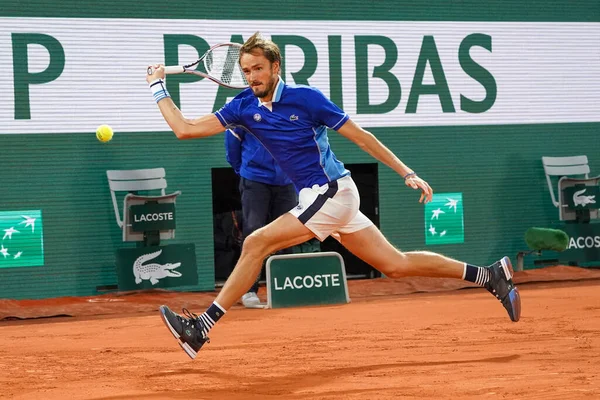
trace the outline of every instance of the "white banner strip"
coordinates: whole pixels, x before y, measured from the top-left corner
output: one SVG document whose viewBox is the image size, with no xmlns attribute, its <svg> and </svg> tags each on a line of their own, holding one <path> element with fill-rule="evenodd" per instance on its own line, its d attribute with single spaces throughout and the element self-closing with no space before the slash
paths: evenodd
<svg viewBox="0 0 600 400">
<path fill-rule="evenodd" d="M 316 68 L 307 81 L 330 95 L 330 62 L 336 55 L 329 52 L 329 37 L 341 36 L 341 85 L 338 89 L 343 93 L 343 107 L 355 121 L 366 127 L 514 124 L 579 122 L 600 122 L 600 23 L 463 22 L 257 21 L 23 18 L 0 18 L 0 47 L 5 73 L 0 83 L 0 134 L 93 132 L 99 124 L 108 124 L 120 132 L 169 130 L 159 112 L 145 81 L 146 65 L 164 61 L 164 35 L 195 35 L 211 45 L 231 40 L 232 35 L 241 35 L 245 40 L 259 27 L 265 27 L 264 36 L 299 35 L 317 54 Z M 217 102 L 217 85 L 207 80 L 180 85 L 182 111 L 191 118 L 211 113 Z M 453 112 L 443 109 L 440 94 L 420 94 L 415 112 L 407 112 L 420 55 L 432 57 L 431 40 L 439 57 L 441 68 L 429 62 L 420 68 L 424 75 L 419 85 L 436 85 L 437 91 L 449 91 Z M 367 68 L 359 79 L 365 98 L 357 99 L 357 32 L 362 36 L 384 37 L 383 41 L 398 51 L 387 73 L 381 66 L 391 53 L 379 44 L 368 44 Z M 488 88 L 467 72 L 459 57 L 460 44 L 476 33 L 490 37 L 491 51 L 479 45 L 472 46 L 467 53 L 471 62 L 494 78 Z M 307 65 L 303 48 L 289 44 L 286 49 L 286 83 L 294 83 L 293 75 Z M 56 41 L 64 51 L 64 58 L 50 45 L 30 43 L 25 54 L 14 54 L 15 41 L 31 38 L 21 34 L 38 34 Z M 461 109 L 461 97 L 480 102 L 490 95 L 490 86 L 495 88 L 495 98 L 485 110 L 475 113 Z M 178 49 L 180 62 L 194 61 L 198 56 L 196 48 L 180 44 Z M 54 63 L 64 64 L 62 72 L 55 79 L 44 81 L 52 57 Z M 393 108 L 380 113 L 368 105 L 383 104 L 391 100 Z M 397 81 L 402 91 L 398 102 L 398 90 L 390 91 L 385 79 Z M 429 47 L 422 47 L 429 40 Z"/>
</svg>

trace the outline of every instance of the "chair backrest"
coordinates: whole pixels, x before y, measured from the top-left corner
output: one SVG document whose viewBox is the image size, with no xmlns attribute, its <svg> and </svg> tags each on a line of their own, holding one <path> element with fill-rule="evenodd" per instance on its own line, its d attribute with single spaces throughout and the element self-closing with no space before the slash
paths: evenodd
<svg viewBox="0 0 600 400">
<path fill-rule="evenodd" d="M 111 191 L 125 191 L 129 192 L 136 191 L 161 190 L 161 194 L 164 195 L 167 184 L 165 177 L 165 172 L 164 168 L 155 168 L 151 169 L 127 170 L 106 170 Z"/>
<path fill-rule="evenodd" d="M 552 201 L 555 207 L 559 207 L 559 202 L 554 192 L 554 186 L 551 177 L 574 176 L 584 176 L 587 180 L 590 170 L 587 156 L 582 155 L 580 156 L 554 157 L 542 157 L 542 161 Z"/>
<path fill-rule="evenodd" d="M 123 221 L 120 215 L 116 192 L 130 192 L 145 191 L 160 190 L 160 194 L 164 196 L 167 185 L 164 168 L 153 168 L 151 169 L 123 170 L 106 170 L 107 175 L 117 222 L 120 228 L 123 226 Z"/>
<path fill-rule="evenodd" d="M 585 175 L 587 179 L 590 172 L 587 156 L 583 155 L 581 156 L 559 157 L 541 157 L 546 175 L 553 176 Z"/>
</svg>

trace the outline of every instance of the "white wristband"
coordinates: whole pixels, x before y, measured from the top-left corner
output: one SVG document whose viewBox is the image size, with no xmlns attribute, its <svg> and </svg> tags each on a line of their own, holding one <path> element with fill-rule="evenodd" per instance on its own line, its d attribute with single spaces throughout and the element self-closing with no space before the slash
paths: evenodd
<svg viewBox="0 0 600 400">
<path fill-rule="evenodd" d="M 170 95 L 166 89 L 165 83 L 164 80 L 159 78 L 149 83 L 150 88 L 154 98 L 157 103 L 161 100 L 165 98 L 170 97 Z"/>
</svg>

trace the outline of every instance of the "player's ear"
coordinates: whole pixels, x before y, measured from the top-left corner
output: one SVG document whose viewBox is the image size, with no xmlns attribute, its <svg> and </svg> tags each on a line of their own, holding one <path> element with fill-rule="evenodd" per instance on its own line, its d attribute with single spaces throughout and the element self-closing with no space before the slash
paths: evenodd
<svg viewBox="0 0 600 400">
<path fill-rule="evenodd" d="M 278 61 L 274 61 L 272 64 L 272 70 L 274 74 L 279 74 L 280 72 L 280 62 Z"/>
</svg>

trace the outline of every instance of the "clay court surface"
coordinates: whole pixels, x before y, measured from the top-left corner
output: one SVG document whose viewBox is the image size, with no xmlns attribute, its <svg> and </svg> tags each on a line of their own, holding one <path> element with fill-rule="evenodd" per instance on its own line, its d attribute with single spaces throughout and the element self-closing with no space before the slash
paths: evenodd
<svg viewBox="0 0 600 400">
<path fill-rule="evenodd" d="M 158 292 L 32 301 L 0 300 L 0 394 L 1 399 L 334 399 L 600 399 L 600 270 L 556 267 L 517 273 L 515 278 L 521 290 L 523 310 L 521 322 L 512 323 L 498 301 L 481 288 L 466 288 L 462 282 L 419 279 L 394 281 L 383 279 L 349 282 L 352 303 L 346 305 L 272 310 L 248 310 L 235 306 L 211 333 L 211 340 L 192 362 L 160 321 L 156 308 L 161 304 L 202 312 L 215 294 Z"/>
</svg>

